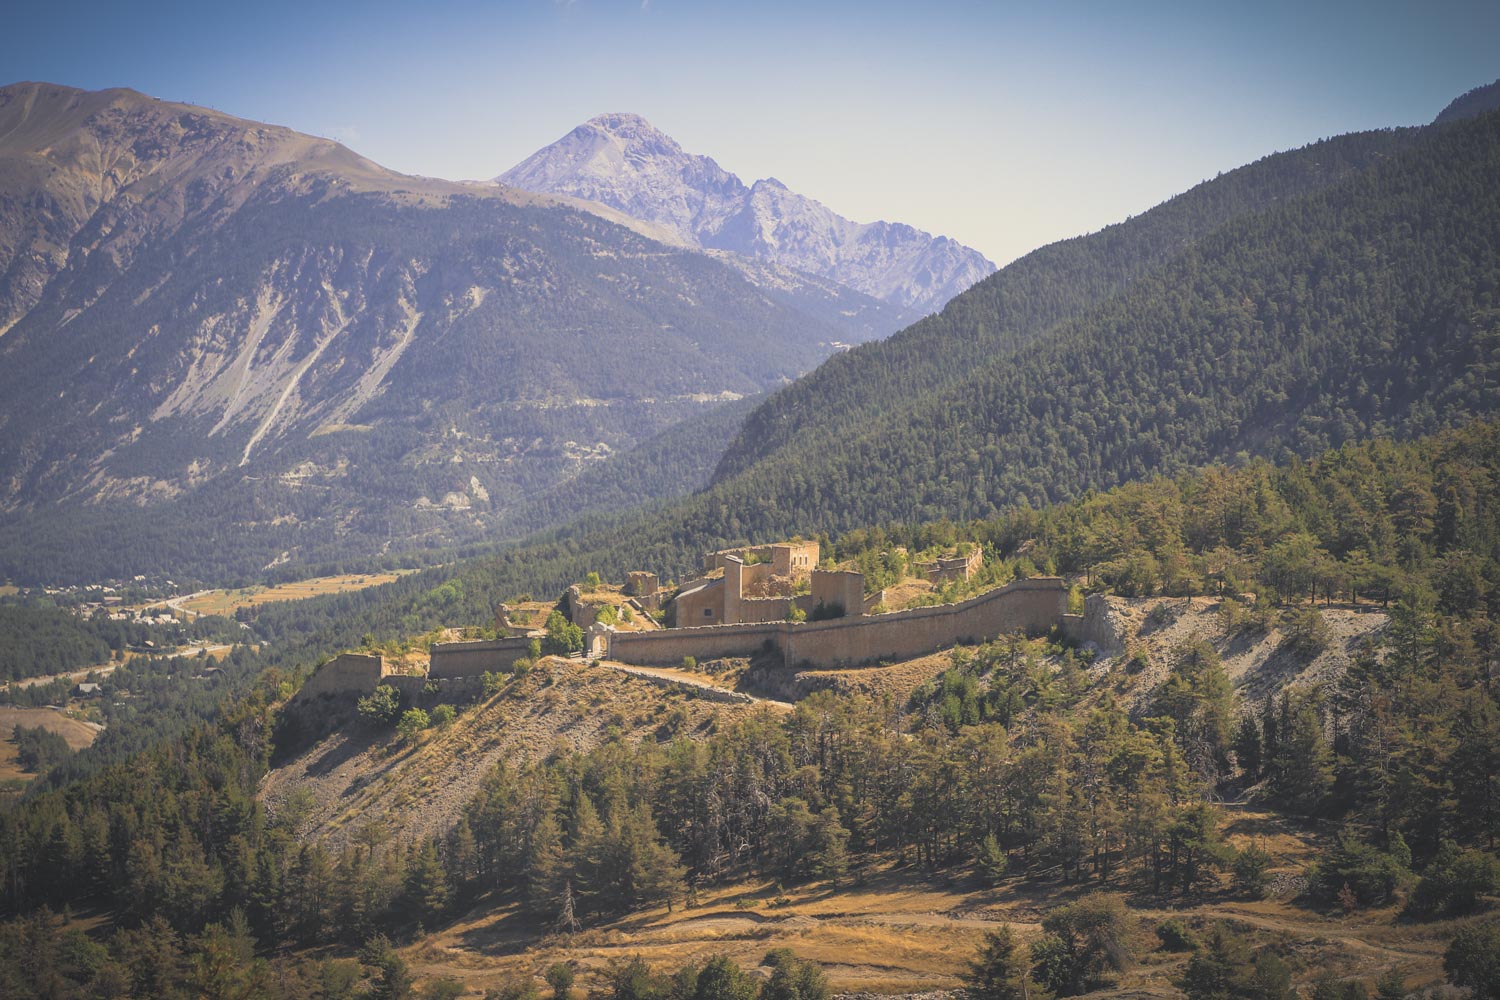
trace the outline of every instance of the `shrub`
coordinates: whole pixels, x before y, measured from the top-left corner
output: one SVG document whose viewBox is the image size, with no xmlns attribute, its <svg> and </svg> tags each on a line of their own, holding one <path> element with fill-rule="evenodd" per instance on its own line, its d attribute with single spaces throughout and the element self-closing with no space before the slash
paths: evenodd
<svg viewBox="0 0 1500 1000">
<path fill-rule="evenodd" d="M 522 975 L 509 977 L 498 988 L 487 991 L 485 995 L 485 1000 L 538 1000 L 540 995 L 534 979 L 529 975 Z"/>
<path fill-rule="evenodd" d="M 466 992 L 464 984 L 461 980 L 451 977 L 444 977 L 431 982 L 421 993 L 423 1000 L 456 1000 Z"/>
<path fill-rule="evenodd" d="M 1289 613 L 1281 629 L 1286 643 L 1291 649 L 1309 656 L 1321 653 L 1329 644 L 1331 637 L 1328 626 L 1322 614 L 1313 607 Z"/>
<path fill-rule="evenodd" d="M 583 645 L 582 631 L 580 627 L 569 622 L 561 611 L 555 610 L 550 613 L 546 623 L 547 637 L 546 645 L 549 652 L 563 654 L 581 650 Z"/>
<path fill-rule="evenodd" d="M 984 879 L 992 886 L 999 885 L 1008 874 L 1008 856 L 993 834 L 988 834 L 981 842 L 976 859 L 976 867 Z"/>
<path fill-rule="evenodd" d="M 378 725 L 386 724 L 395 719 L 400 709 L 400 695 L 396 688 L 390 685 L 380 685 L 369 695 L 357 701 L 357 710 L 360 718 L 370 723 Z"/>
<path fill-rule="evenodd" d="M 575 970 L 572 964 L 567 962 L 557 962 L 548 967 L 545 974 L 546 981 L 553 991 L 555 1000 L 566 1000 L 575 978 Z"/>
<path fill-rule="evenodd" d="M 683 657 L 681 666 L 684 671 L 696 671 L 698 667 L 698 663 L 695 657 L 689 655 Z"/>
<path fill-rule="evenodd" d="M 496 694 L 505 683 L 503 674 L 497 672 L 487 671 L 480 676 L 482 695 L 488 698 Z"/>
<path fill-rule="evenodd" d="M 430 722 L 433 727 L 441 729 L 451 724 L 456 716 L 456 711 L 451 704 L 440 704 L 434 708 L 430 715 Z"/>
<path fill-rule="evenodd" d="M 1328 857 L 1311 871 L 1309 881 L 1324 899 L 1337 899 L 1347 889 L 1346 897 L 1359 906 L 1381 905 L 1389 901 L 1409 873 L 1395 857 L 1349 834 L 1341 834 Z"/>
<path fill-rule="evenodd" d="M 1158 924 L 1155 932 L 1161 943 L 1162 949 L 1169 952 L 1197 951 L 1199 944 L 1197 937 L 1183 921 L 1177 918 L 1170 918 Z"/>
<path fill-rule="evenodd" d="M 1053 911 L 1042 923 L 1044 936 L 1032 946 L 1032 957 L 1037 966 L 1037 977 L 1059 994 L 1072 995 L 1088 991 L 1104 984 L 1108 973 L 1123 971 L 1133 960 L 1127 911 L 1120 897 L 1103 893 L 1094 893 Z"/>
<path fill-rule="evenodd" d="M 419 734 L 430 726 L 431 722 L 428 713 L 419 708 L 411 708 L 403 714 L 397 727 L 397 738 L 403 742 L 414 742 Z"/>
<path fill-rule="evenodd" d="M 821 967 L 815 963 L 798 958 L 789 948 L 778 948 L 767 953 L 761 963 L 773 970 L 771 977 L 762 988 L 759 1000 L 828 1000 L 830 993 L 828 981 Z"/>
<path fill-rule="evenodd" d="M 980 953 L 970 964 L 965 979 L 968 984 L 968 993 L 975 1000 L 1023 1000 L 1042 991 L 1028 989 L 1029 968 L 1012 929 L 1005 925 L 987 933 Z"/>
<path fill-rule="evenodd" d="M 757 981 L 726 956 L 721 955 L 711 958 L 698 975 L 692 1000 L 755 1000 L 759 992 Z"/>
</svg>

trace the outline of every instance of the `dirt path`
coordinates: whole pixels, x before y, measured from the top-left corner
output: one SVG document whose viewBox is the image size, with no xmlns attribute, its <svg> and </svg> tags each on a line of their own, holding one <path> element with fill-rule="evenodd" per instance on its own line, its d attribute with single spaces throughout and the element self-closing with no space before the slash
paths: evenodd
<svg viewBox="0 0 1500 1000">
<path fill-rule="evenodd" d="M 692 689 L 710 694 L 723 700 L 766 705 L 781 711 L 789 711 L 794 707 L 791 703 L 757 696 L 716 683 L 704 676 L 672 668 L 645 667 L 600 660 L 597 665 L 608 669 L 668 686 Z"/>
<path fill-rule="evenodd" d="M 101 677 L 109 675 L 117 668 L 118 664 L 103 664 L 64 673 L 27 678 L 10 682 L 18 688 L 27 688 L 35 686 L 49 684 L 60 679 L 76 682 L 80 682 L 86 679 L 91 673 Z"/>
</svg>

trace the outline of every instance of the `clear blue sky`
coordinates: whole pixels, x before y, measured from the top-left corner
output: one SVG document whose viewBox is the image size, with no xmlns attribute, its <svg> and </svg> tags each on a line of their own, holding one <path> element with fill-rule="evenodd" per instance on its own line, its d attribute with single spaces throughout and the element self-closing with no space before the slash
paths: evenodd
<svg viewBox="0 0 1500 1000">
<path fill-rule="evenodd" d="M 1500 2 L 1110 3 L 819 2 L 686 0 L 342 3 L 89 2 L 10 0 L 0 35 L 0 82 L 36 79 L 94 89 L 116 85 L 336 138 L 393 169 L 447 178 L 490 178 L 597 112 L 634 111 L 748 181 L 770 175 L 854 219 L 895 219 L 958 238 L 1003 263 L 1039 245 L 1115 222 L 1217 173 L 1273 152 L 1344 131 L 1429 121 L 1454 95 L 1500 77 Z"/>
</svg>

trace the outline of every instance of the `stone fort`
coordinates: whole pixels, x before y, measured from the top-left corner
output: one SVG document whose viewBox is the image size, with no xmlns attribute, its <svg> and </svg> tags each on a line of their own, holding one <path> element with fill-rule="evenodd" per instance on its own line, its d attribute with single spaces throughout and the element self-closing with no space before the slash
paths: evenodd
<svg viewBox="0 0 1500 1000">
<path fill-rule="evenodd" d="M 880 595 L 865 597 L 861 573 L 816 570 L 818 543 L 787 543 L 707 553 L 704 562 L 705 573 L 723 570 L 723 575 L 690 580 L 667 605 L 675 627 L 628 631 L 594 621 L 586 626 L 585 656 L 639 666 L 674 666 L 689 656 L 700 661 L 774 653 L 787 670 L 845 668 L 913 658 L 961 644 L 976 644 L 1018 631 L 1037 636 L 1056 629 L 1075 641 L 1111 645 L 1102 598 L 1090 597 L 1082 614 L 1068 613 L 1069 590 L 1058 577 L 1025 578 L 957 603 L 875 614 L 868 612 Z M 339 691 L 369 692 L 384 682 L 412 695 L 425 689 L 476 690 L 481 674 L 509 670 L 517 659 L 528 656 L 533 633 L 496 639 L 433 643 L 427 675 L 394 673 L 378 656 L 346 653 L 323 665 L 303 688 L 308 696 Z M 654 574 L 631 574 L 631 585 L 641 603 L 661 604 Z M 792 608 L 838 615 L 820 620 L 788 621 Z M 561 603 L 567 611 L 575 607 L 571 592 Z M 800 581 L 807 581 L 806 593 L 792 594 Z"/>
</svg>

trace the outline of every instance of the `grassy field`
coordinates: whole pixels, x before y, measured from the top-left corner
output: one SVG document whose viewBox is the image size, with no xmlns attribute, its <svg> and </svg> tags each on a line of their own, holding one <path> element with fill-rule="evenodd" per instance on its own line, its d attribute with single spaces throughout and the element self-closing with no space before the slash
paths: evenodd
<svg viewBox="0 0 1500 1000">
<path fill-rule="evenodd" d="M 379 574 L 354 574 L 324 577 L 267 587 L 256 586 L 231 590 L 217 590 L 198 595 L 182 602 L 180 606 L 183 610 L 199 615 L 231 615 L 240 608 L 280 601 L 294 601 L 327 594 L 359 590 L 391 582 L 410 570 Z"/>
<path fill-rule="evenodd" d="M 0 706 L 0 785 L 23 785 L 37 776 L 21 770 L 17 763 L 17 748 L 12 739 L 14 727 L 19 725 L 29 728 L 42 727 L 62 735 L 70 747 L 77 750 L 90 745 L 99 732 L 91 726 L 49 708 L 21 708 L 10 706 Z"/>
</svg>

